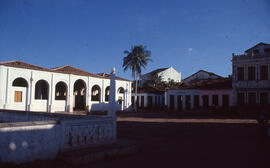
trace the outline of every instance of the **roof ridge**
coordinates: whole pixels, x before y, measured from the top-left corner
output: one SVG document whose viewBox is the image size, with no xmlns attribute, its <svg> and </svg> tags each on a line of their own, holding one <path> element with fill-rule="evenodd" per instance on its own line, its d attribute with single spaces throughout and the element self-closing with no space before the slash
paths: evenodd
<svg viewBox="0 0 270 168">
<path fill-rule="evenodd" d="M 19 62 L 23 62 L 19 60 L 11 60 L 13 61 L 8 61 L 0 62 L 0 63 L 4 63 L 2 64 L 6 63 Z"/>
<path fill-rule="evenodd" d="M 64 66 L 53 67 L 55 68 L 51 68 L 49 69 L 55 70 L 66 67 L 71 66 L 69 65 L 62 65 Z"/>
<path fill-rule="evenodd" d="M 32 64 L 22 61 L 18 60 L 14 60 L 12 61 L 0 62 L 0 64 L 5 65 L 5 64 L 14 63 L 20 63 L 28 65 L 42 69 L 51 70 L 48 68 L 44 67 Z"/>
</svg>

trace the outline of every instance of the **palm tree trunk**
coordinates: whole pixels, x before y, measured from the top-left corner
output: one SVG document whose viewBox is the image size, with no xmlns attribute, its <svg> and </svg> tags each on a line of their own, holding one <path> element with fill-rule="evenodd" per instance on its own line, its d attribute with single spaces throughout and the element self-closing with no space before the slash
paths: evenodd
<svg viewBox="0 0 270 168">
<path fill-rule="evenodd" d="M 137 101 L 137 86 L 138 82 L 137 77 L 137 73 L 135 73 L 135 82 L 136 80 L 135 85 L 135 107 L 134 105 L 135 109 L 135 112 L 137 112 L 137 107 L 138 109 L 137 104 L 138 104 Z"/>
</svg>

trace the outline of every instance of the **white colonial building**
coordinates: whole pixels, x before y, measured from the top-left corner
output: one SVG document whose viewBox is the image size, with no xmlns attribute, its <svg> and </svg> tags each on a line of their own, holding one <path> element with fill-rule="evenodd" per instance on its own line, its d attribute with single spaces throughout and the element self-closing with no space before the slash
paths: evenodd
<svg viewBox="0 0 270 168">
<path fill-rule="evenodd" d="M 172 67 L 168 67 L 170 68 L 165 68 L 157 69 L 148 73 L 141 75 L 139 82 L 139 86 L 141 87 L 147 82 L 152 80 L 153 76 L 157 75 L 158 76 L 160 77 L 163 82 L 170 82 L 168 81 L 173 80 L 175 82 L 181 82 L 181 72 L 179 72 Z"/>
<path fill-rule="evenodd" d="M 70 66 L 63 66 L 51 69 L 33 65 L 19 61 L 11 61 L 7 62 L 0 62 L 0 109 L 4 109 L 30 111 L 38 111 L 55 112 L 60 111 L 73 112 L 73 110 L 98 111 L 108 111 L 110 76 L 99 75 L 90 73 Z M 116 101 L 118 101 L 118 110 L 129 110 L 131 106 L 131 81 L 122 78 L 116 77 Z"/>
<path fill-rule="evenodd" d="M 232 78 L 233 94 L 234 98 L 233 99 L 234 105 L 255 105 L 257 104 L 267 106 L 270 104 L 270 48 L 270 44 L 260 43 L 247 50 L 246 50 L 244 54 L 238 55 L 232 54 Z"/>
</svg>

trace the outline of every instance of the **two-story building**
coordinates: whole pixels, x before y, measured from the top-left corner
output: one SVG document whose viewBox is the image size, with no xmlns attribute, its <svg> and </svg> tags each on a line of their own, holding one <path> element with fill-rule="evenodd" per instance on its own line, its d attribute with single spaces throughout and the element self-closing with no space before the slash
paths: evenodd
<svg viewBox="0 0 270 168">
<path fill-rule="evenodd" d="M 269 105 L 270 101 L 269 95 L 270 91 L 270 44 L 260 43 L 246 50 L 244 54 L 238 55 L 232 54 L 232 75 L 233 97 L 233 101 L 234 105 L 240 105 L 238 106 L 247 105 L 257 105 L 255 104 L 264 105 Z"/>
</svg>

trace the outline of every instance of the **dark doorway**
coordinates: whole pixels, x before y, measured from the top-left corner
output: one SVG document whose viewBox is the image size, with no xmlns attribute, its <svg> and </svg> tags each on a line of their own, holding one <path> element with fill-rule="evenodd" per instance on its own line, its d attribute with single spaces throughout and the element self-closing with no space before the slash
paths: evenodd
<svg viewBox="0 0 270 168">
<path fill-rule="evenodd" d="M 194 98 L 194 109 L 198 109 L 200 105 L 199 104 L 199 95 L 195 95 Z"/>
<path fill-rule="evenodd" d="M 131 98 L 132 108 L 134 108 L 134 104 L 135 98 L 133 95 Z"/>
<path fill-rule="evenodd" d="M 141 96 L 141 108 L 144 108 L 144 96 Z"/>
<path fill-rule="evenodd" d="M 153 106 L 153 96 L 148 96 L 147 99 L 147 107 L 150 108 Z"/>
<path fill-rule="evenodd" d="M 73 94 L 75 99 L 74 110 L 85 110 L 86 104 L 86 85 L 84 81 L 80 79 L 81 80 L 77 80 L 74 85 L 74 94 Z"/>
<path fill-rule="evenodd" d="M 229 95 L 222 95 L 222 106 L 225 107 L 229 107 Z"/>
<path fill-rule="evenodd" d="M 214 106 L 218 106 L 218 100 L 219 102 L 218 97 L 218 95 L 213 95 L 212 98 L 212 105 Z"/>
<path fill-rule="evenodd" d="M 208 95 L 203 95 L 202 98 L 203 102 L 203 106 L 204 108 L 208 108 L 209 106 L 209 99 Z"/>
<path fill-rule="evenodd" d="M 138 109 L 139 105 L 139 97 L 141 96 L 137 96 L 136 101 L 136 106 Z"/>
<path fill-rule="evenodd" d="M 182 97 L 183 96 L 179 95 L 178 94 L 177 99 L 178 111 L 182 111 L 183 110 L 182 103 Z"/>
<path fill-rule="evenodd" d="M 260 104 L 263 105 L 268 105 L 269 103 L 268 104 L 269 100 L 268 96 L 269 98 L 269 96 L 267 92 L 264 92 L 260 93 Z"/>
<path fill-rule="evenodd" d="M 248 95 L 248 104 L 251 105 L 255 105 L 256 103 L 256 93 L 254 92 L 249 92 Z"/>
<path fill-rule="evenodd" d="M 239 105 L 240 106 L 245 104 L 245 97 L 244 99 L 245 95 L 243 92 L 238 92 L 237 95 L 237 105 Z"/>
<path fill-rule="evenodd" d="M 170 95 L 170 109 L 173 110 L 174 110 L 174 103 L 175 105 L 174 99 L 174 95 Z"/>
</svg>

